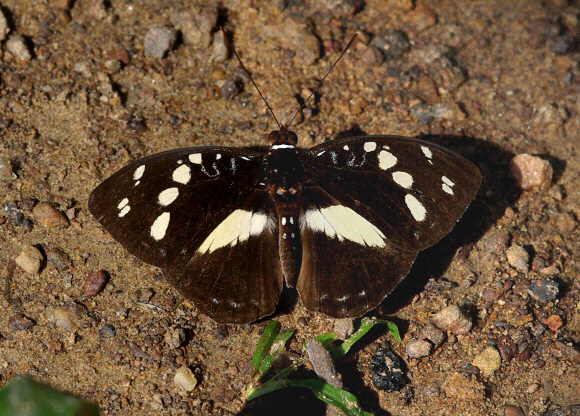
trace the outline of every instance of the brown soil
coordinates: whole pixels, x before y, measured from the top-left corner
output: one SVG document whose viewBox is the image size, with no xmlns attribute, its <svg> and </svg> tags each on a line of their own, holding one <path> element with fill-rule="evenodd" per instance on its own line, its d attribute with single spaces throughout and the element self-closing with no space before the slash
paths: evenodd
<svg viewBox="0 0 580 416">
<path fill-rule="evenodd" d="M 454 149 L 476 163 L 485 177 L 478 197 L 451 235 L 420 255 L 409 277 L 373 314 L 395 320 L 406 338 L 398 345 L 387 333 L 375 330 L 339 368 L 345 386 L 359 398 L 363 408 L 379 415 L 516 414 L 513 405 L 528 415 L 571 413 L 580 402 L 580 294 L 578 261 L 580 201 L 580 161 L 575 150 L 580 142 L 580 7 L 572 1 L 366 1 L 342 1 L 225 1 L 219 7 L 218 20 L 233 36 L 234 46 L 278 115 L 292 114 L 332 63 L 355 30 L 361 35 L 318 93 L 295 130 L 304 148 L 350 133 L 420 135 Z M 218 414 L 278 414 L 288 405 L 287 414 L 324 414 L 324 408 L 305 391 L 283 391 L 247 406 L 242 395 L 250 376 L 250 358 L 265 323 L 223 326 L 202 315 L 162 278 L 159 271 L 131 256 L 103 230 L 87 210 L 88 195 L 97 184 L 129 162 L 163 150 L 197 145 L 262 146 L 274 123 L 251 85 L 229 100 L 219 93 L 225 81 L 241 79 L 237 60 L 215 61 L 211 46 L 188 43 L 183 35 L 161 60 L 144 55 L 143 38 L 155 24 L 171 24 L 171 14 L 184 8 L 180 1 L 3 0 L 1 7 L 11 34 L 20 33 L 33 57 L 23 60 L 9 52 L 4 39 L 0 64 L 0 156 L 8 157 L 18 179 L 0 182 L 0 203 L 10 211 L 0 212 L 0 276 L 6 280 L 0 302 L 0 385 L 23 373 L 99 403 L 103 414 L 135 415 Z M 409 359 L 404 348 L 438 310 L 455 303 L 468 310 L 475 326 L 467 335 L 451 336 L 435 353 L 420 359 Z M 299 353 L 307 340 L 333 329 L 333 319 L 306 311 L 291 292 L 275 319 L 297 331 L 288 348 Z M 378 346 L 388 343 L 406 362 L 407 387 L 389 394 L 373 389 L 368 362 Z M 508 174 L 508 162 L 518 152 L 539 155 L 552 163 L 554 179 L 547 188 L 520 192 Z M 497 348 L 500 337 L 508 337 L 522 354 L 511 360 L 505 357 L 493 375 L 483 376 L 470 363 L 487 345 Z M 38 274 L 30 274 L 10 263 L 26 245 L 41 246 L 47 260 Z M 69 227 L 44 227 L 31 212 L 37 202 L 48 202 L 72 218 Z M 386 52 L 388 59 L 382 61 L 371 41 L 394 31 L 402 31 L 410 41 L 408 50 Z M 557 299 L 541 302 L 529 296 L 528 285 L 541 277 L 560 283 Z M 505 249 L 515 243 L 532 253 L 529 270 L 515 270 L 506 260 Z M 194 370 L 200 384 L 190 393 L 182 393 L 172 381 L 182 363 Z M 111 277 L 102 293 L 86 297 L 82 288 L 90 272 L 103 270 Z M 447 112 L 426 121 L 417 110 L 439 105 Z M 182 346 L 166 341 L 181 328 L 187 339 Z M 54 309 L 71 318 L 68 325 L 55 325 Z M 562 326 L 542 324 L 554 314 L 562 318 Z"/>
</svg>

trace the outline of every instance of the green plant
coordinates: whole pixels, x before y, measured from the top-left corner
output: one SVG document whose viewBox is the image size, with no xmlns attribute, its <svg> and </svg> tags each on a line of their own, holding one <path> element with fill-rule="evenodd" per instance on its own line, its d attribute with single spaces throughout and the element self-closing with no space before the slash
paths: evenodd
<svg viewBox="0 0 580 416">
<path fill-rule="evenodd" d="M 321 400 L 340 409 L 348 416 L 371 416 L 371 413 L 362 410 L 355 396 L 344 389 L 333 386 L 320 379 L 292 379 L 288 377 L 305 362 L 305 358 L 295 358 L 286 366 L 276 371 L 269 379 L 265 380 L 266 376 L 272 369 L 275 359 L 282 353 L 287 342 L 293 334 L 293 330 L 281 332 L 281 323 L 272 320 L 266 327 L 257 345 L 252 362 L 254 370 L 251 382 L 247 389 L 246 399 L 251 400 L 268 393 L 287 387 L 301 387 L 309 389 Z M 332 333 L 320 335 L 315 339 L 323 343 L 335 361 L 346 355 L 352 347 L 358 341 L 376 324 L 386 324 L 393 337 L 400 343 L 401 339 L 396 325 L 390 321 L 367 318 L 363 318 L 357 331 L 339 346 L 333 346 L 337 339 L 336 334 Z"/>
</svg>

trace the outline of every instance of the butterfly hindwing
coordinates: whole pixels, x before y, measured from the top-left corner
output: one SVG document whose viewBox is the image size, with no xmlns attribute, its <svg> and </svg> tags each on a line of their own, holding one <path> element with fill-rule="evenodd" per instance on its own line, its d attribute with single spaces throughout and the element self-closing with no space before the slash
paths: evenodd
<svg viewBox="0 0 580 416">
<path fill-rule="evenodd" d="M 262 154 L 244 149 L 215 147 L 172 150 L 144 158 L 125 167 L 100 184 L 89 197 L 89 209 L 104 228 L 132 254 L 149 263 L 161 268 L 186 297 L 194 299 L 202 311 L 207 312 L 218 321 L 231 322 L 248 322 L 273 312 L 282 288 L 278 251 L 276 222 L 273 221 L 267 193 L 260 189 Z M 238 285 L 233 296 L 231 290 L 231 285 Z"/>
</svg>

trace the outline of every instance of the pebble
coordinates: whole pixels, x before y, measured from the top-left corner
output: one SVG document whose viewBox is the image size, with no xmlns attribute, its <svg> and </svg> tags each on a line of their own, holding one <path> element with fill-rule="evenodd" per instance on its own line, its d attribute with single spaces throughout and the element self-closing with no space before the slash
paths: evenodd
<svg viewBox="0 0 580 416">
<path fill-rule="evenodd" d="M 70 331 L 73 325 L 71 317 L 69 313 L 66 309 L 62 308 L 57 308 L 49 307 L 45 309 L 43 314 L 46 319 L 57 327 L 66 329 Z"/>
<path fill-rule="evenodd" d="M 83 286 L 83 294 L 87 296 L 95 296 L 102 291 L 105 287 L 108 281 L 108 277 L 106 273 L 102 270 L 90 272 Z"/>
<path fill-rule="evenodd" d="M 507 249 L 507 245 L 510 239 L 510 235 L 508 231 L 503 230 L 501 231 L 494 232 L 491 236 L 486 239 L 484 243 L 486 251 L 495 254 L 499 254 Z"/>
<path fill-rule="evenodd" d="M 497 343 L 499 351 L 502 361 L 508 362 L 515 358 L 518 351 L 517 345 L 513 341 L 509 336 L 500 336 Z"/>
<path fill-rule="evenodd" d="M 546 302 L 551 301 L 557 298 L 559 291 L 559 285 L 556 281 L 546 278 L 544 279 L 540 279 L 533 282 L 528 286 L 528 293 L 535 299 L 541 302 Z"/>
<path fill-rule="evenodd" d="M 539 389 L 540 388 L 540 384 L 535 382 L 531 384 L 527 387 L 527 393 L 530 394 L 536 393 Z"/>
<path fill-rule="evenodd" d="M 166 333 L 164 339 L 166 344 L 172 349 L 176 349 L 180 347 L 185 342 L 186 336 L 184 329 L 180 327 L 175 328 L 170 328 Z"/>
<path fill-rule="evenodd" d="M 436 119 L 441 119 L 453 121 L 461 121 L 465 119 L 466 115 L 456 103 L 449 104 L 445 103 L 430 105 L 422 103 L 414 105 L 411 109 L 411 114 L 413 118 L 422 123 L 426 124 L 430 123 Z"/>
<path fill-rule="evenodd" d="M 21 35 L 17 34 L 12 34 L 6 43 L 6 49 L 11 53 L 18 59 L 22 61 L 27 61 L 31 60 L 32 56 L 24 40 Z"/>
<path fill-rule="evenodd" d="M 484 376 L 489 376 L 499 369 L 501 364 L 501 357 L 499 352 L 493 347 L 489 346 L 482 351 L 473 358 L 472 365 L 478 367 Z"/>
<path fill-rule="evenodd" d="M 409 357 L 414 358 L 419 358 L 427 356 L 431 353 L 432 344 L 425 340 L 412 339 L 407 343 L 406 350 Z"/>
<path fill-rule="evenodd" d="M 466 314 L 456 305 L 451 305 L 437 313 L 432 319 L 432 324 L 446 332 L 458 335 L 467 334 L 471 329 L 473 324 L 470 317 Z"/>
<path fill-rule="evenodd" d="M 20 313 L 14 315 L 9 318 L 9 324 L 12 329 L 19 330 L 27 330 L 36 325 L 36 322 L 32 319 Z"/>
<path fill-rule="evenodd" d="M 164 25 L 156 25 L 151 28 L 145 36 L 144 41 L 144 50 L 146 55 L 158 59 L 162 58 L 167 52 L 173 48 L 177 38 L 177 31 L 172 27 Z"/>
<path fill-rule="evenodd" d="M 318 376 L 329 384 L 333 386 L 341 388 L 342 387 L 342 383 L 337 373 L 333 362 L 329 352 L 323 345 L 321 342 L 314 340 L 310 340 L 307 344 L 307 350 L 308 358 L 313 367 L 314 370 Z"/>
<path fill-rule="evenodd" d="M 569 213 L 561 213 L 557 215 L 555 220 L 558 231 L 564 234 L 571 233 L 577 227 L 577 222 L 573 215 Z"/>
<path fill-rule="evenodd" d="M 522 271 L 527 271 L 529 267 L 529 261 L 530 259 L 529 254 L 521 245 L 514 244 L 507 249 L 506 254 L 507 260 L 510 265 L 517 270 Z"/>
<path fill-rule="evenodd" d="M 564 357 L 565 358 L 570 361 L 574 363 L 580 363 L 580 351 L 573 347 L 575 346 L 568 345 L 559 341 L 555 341 L 555 345 L 561 352 Z"/>
<path fill-rule="evenodd" d="M 404 32 L 396 30 L 387 30 L 387 31 L 373 38 L 371 44 L 379 49 L 387 60 L 395 59 L 401 56 L 406 52 L 410 50 L 411 46 L 410 42 L 407 36 Z"/>
<path fill-rule="evenodd" d="M 441 346 L 445 340 L 446 337 L 444 332 L 432 324 L 428 324 L 423 327 L 418 337 L 419 340 L 426 340 L 430 342 L 433 346 L 433 350 L 435 350 Z"/>
<path fill-rule="evenodd" d="M 563 322 L 562 318 L 558 315 L 551 315 L 542 322 L 545 325 L 553 331 L 557 331 L 559 329 L 563 326 Z"/>
<path fill-rule="evenodd" d="M 213 62 L 223 62 L 227 60 L 229 55 L 229 51 L 224 33 L 220 30 L 215 33 L 213 37 L 212 50 L 211 58 Z"/>
<path fill-rule="evenodd" d="M 552 182 L 553 169 L 548 161 L 536 156 L 534 156 L 527 154 L 520 154 L 511 159 L 509 168 L 510 174 L 516 181 L 519 188 L 523 190 L 530 190 L 535 188 L 548 189 Z"/>
<path fill-rule="evenodd" d="M 575 37 L 567 33 L 550 39 L 549 38 L 547 44 L 549 49 L 553 52 L 559 55 L 564 55 L 572 51 L 577 47 L 578 41 Z"/>
<path fill-rule="evenodd" d="M 116 336 L 116 332 L 115 327 L 111 324 L 106 324 L 99 330 L 99 334 L 104 337 L 109 338 L 113 338 Z"/>
<path fill-rule="evenodd" d="M 364 51 L 361 54 L 361 60 L 365 63 L 370 67 L 374 67 L 379 65 L 384 61 L 384 56 L 381 51 L 375 45 L 370 45 L 365 47 Z"/>
<path fill-rule="evenodd" d="M 36 219 L 36 223 L 42 226 L 51 228 L 58 227 L 66 227 L 69 225 L 69 221 L 67 217 L 61 212 L 56 209 L 49 203 L 39 203 L 34 207 L 33 211 L 32 211 Z"/>
<path fill-rule="evenodd" d="M 11 181 L 17 179 L 17 175 L 13 172 L 12 166 L 8 157 L 4 156 L 0 156 L 0 180 Z"/>
<path fill-rule="evenodd" d="M 534 114 L 533 120 L 536 125 L 543 128 L 551 126 L 560 126 L 564 124 L 568 117 L 568 115 L 565 109 L 553 103 L 545 104 L 539 107 L 537 111 Z"/>
<path fill-rule="evenodd" d="M 69 269 L 72 265 L 72 261 L 66 252 L 62 248 L 51 245 L 44 246 L 45 253 L 48 261 L 55 265 L 61 271 Z"/>
<path fill-rule="evenodd" d="M 313 64 L 320 56 L 321 50 L 319 40 L 311 31 L 308 24 L 292 18 L 287 18 L 281 24 L 265 27 L 265 33 L 274 37 L 282 48 L 295 51 L 302 60 L 308 65 Z"/>
<path fill-rule="evenodd" d="M 447 376 L 442 385 L 442 388 L 447 397 L 455 399 L 475 400 L 478 401 L 482 400 L 485 396 L 485 388 L 483 384 L 477 380 L 477 377 L 472 374 L 456 372 L 453 372 Z"/>
<path fill-rule="evenodd" d="M 16 264 L 28 273 L 35 274 L 39 273 L 41 267 L 43 262 L 44 258 L 40 250 L 33 246 L 29 245 L 24 247 L 18 256 L 15 260 Z"/>
<path fill-rule="evenodd" d="M 241 90 L 238 84 L 235 80 L 229 79 L 220 87 L 219 92 L 222 98 L 226 99 L 230 99 L 237 95 L 240 91 Z"/>
<path fill-rule="evenodd" d="M 339 339 L 344 340 L 351 336 L 354 332 L 354 318 L 345 318 L 343 319 L 339 319 L 335 320 L 333 328 L 334 333 L 336 334 Z"/>
<path fill-rule="evenodd" d="M 0 8 L 0 42 L 5 40 L 5 39 L 7 35 L 10 31 L 7 20 L 2 10 Z"/>
<path fill-rule="evenodd" d="M 212 39 L 212 30 L 216 27 L 218 18 L 218 11 L 216 7 L 202 7 L 191 10 L 181 10 L 174 13 L 170 16 L 170 20 L 174 27 L 181 32 L 185 44 L 201 48 L 207 48 L 211 45 Z"/>
<path fill-rule="evenodd" d="M 191 369 L 185 365 L 182 365 L 176 372 L 173 379 L 175 385 L 187 392 L 191 392 L 196 388 L 197 384 L 197 379 Z"/>
<path fill-rule="evenodd" d="M 383 348 L 374 354 L 370 361 L 371 373 L 372 382 L 375 388 L 389 392 L 401 390 L 405 383 L 404 373 L 402 372 L 400 359 L 393 351 L 387 348 Z"/>
<path fill-rule="evenodd" d="M 523 416 L 525 415 L 523 411 L 520 406 L 514 405 L 505 405 L 502 407 L 504 412 L 504 416 Z"/>
</svg>

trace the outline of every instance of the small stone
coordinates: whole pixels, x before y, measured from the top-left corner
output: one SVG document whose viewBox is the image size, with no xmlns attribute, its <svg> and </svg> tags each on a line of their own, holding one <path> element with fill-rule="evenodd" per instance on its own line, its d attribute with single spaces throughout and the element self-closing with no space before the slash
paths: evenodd
<svg viewBox="0 0 580 416">
<path fill-rule="evenodd" d="M 166 53 L 173 48 L 177 38 L 177 33 L 175 29 L 169 26 L 163 25 L 156 25 L 149 30 L 144 39 L 144 50 L 146 55 L 159 59 L 163 58 Z"/>
<path fill-rule="evenodd" d="M 71 260 L 67 253 L 62 249 L 53 245 L 48 245 L 44 247 L 45 253 L 48 261 L 56 266 L 60 271 L 66 270 L 70 268 L 72 264 Z"/>
<path fill-rule="evenodd" d="M 568 117 L 566 110 L 553 103 L 541 105 L 534 115 L 533 120 L 536 125 L 543 128 L 553 126 L 562 126 Z"/>
<path fill-rule="evenodd" d="M 558 231 L 564 234 L 570 233 L 577 227 L 577 222 L 573 215 L 569 213 L 559 213 L 556 218 L 556 224 Z"/>
<path fill-rule="evenodd" d="M 464 313 L 457 305 L 451 305 L 437 313 L 432 319 L 432 323 L 437 327 L 448 333 L 452 333 L 458 335 L 467 334 L 471 329 L 473 324 L 469 316 Z"/>
<path fill-rule="evenodd" d="M 409 357 L 414 358 L 419 358 L 427 356 L 431 353 L 432 344 L 425 340 L 412 339 L 408 343 L 406 347 L 406 351 Z"/>
<path fill-rule="evenodd" d="M 335 320 L 333 329 L 338 338 L 342 340 L 346 340 L 351 335 L 354 333 L 354 318 L 345 318 L 343 319 L 339 319 Z"/>
<path fill-rule="evenodd" d="M 515 244 L 510 246 L 506 252 L 506 256 L 509 264 L 517 270 L 522 271 L 527 271 L 529 267 L 528 265 L 529 261 L 529 255 L 527 251 L 521 246 Z"/>
<path fill-rule="evenodd" d="M 180 327 L 175 328 L 170 328 L 166 333 L 164 338 L 167 345 L 172 349 L 177 349 L 185 342 L 186 336 L 184 329 Z"/>
<path fill-rule="evenodd" d="M 432 105 L 438 103 L 440 99 L 436 86 L 434 82 L 430 77 L 426 75 L 422 75 L 419 79 L 417 83 L 417 88 L 416 95 L 423 101 L 428 105 Z"/>
<path fill-rule="evenodd" d="M 9 318 L 9 324 L 12 329 L 19 330 L 27 330 L 36 325 L 36 322 L 32 319 L 20 313 L 14 315 Z"/>
<path fill-rule="evenodd" d="M 422 103 L 414 105 L 411 109 L 411 114 L 413 118 L 422 123 L 426 124 L 430 123 L 436 119 L 441 119 L 453 121 L 461 121 L 465 119 L 466 115 L 456 103 L 449 104 L 445 103 L 430 105 Z"/>
<path fill-rule="evenodd" d="M 230 79 L 225 82 L 219 90 L 221 96 L 225 99 L 229 99 L 233 97 L 239 93 L 241 89 L 240 88 L 238 84 L 235 80 Z"/>
<path fill-rule="evenodd" d="M 89 296 L 95 296 L 103 290 L 106 285 L 108 281 L 108 277 L 106 273 L 102 270 L 97 270 L 99 271 L 94 271 L 89 274 L 83 286 L 83 291 L 84 295 Z"/>
<path fill-rule="evenodd" d="M 484 244 L 486 251 L 492 254 L 499 254 L 507 249 L 507 245 L 510 239 L 509 232 L 505 231 L 499 231 L 494 233 L 489 237 L 485 240 Z"/>
<path fill-rule="evenodd" d="M 99 330 L 99 334 L 104 337 L 109 338 L 114 338 L 116 335 L 116 331 L 114 326 L 110 324 L 106 324 Z"/>
<path fill-rule="evenodd" d="M 551 301 L 557 298 L 559 291 L 559 284 L 551 279 L 540 279 L 533 282 L 528 286 L 528 291 L 531 296 L 538 301 L 543 302 Z"/>
<path fill-rule="evenodd" d="M 433 350 L 435 350 L 441 346 L 445 340 L 446 337 L 444 332 L 442 331 L 434 325 L 428 324 L 423 327 L 418 337 L 419 340 L 426 340 L 430 342 L 433 346 Z"/>
<path fill-rule="evenodd" d="M 224 33 L 220 30 L 214 33 L 212 47 L 212 53 L 211 58 L 213 62 L 223 62 L 227 59 L 229 55 L 229 51 Z"/>
<path fill-rule="evenodd" d="M 365 63 L 370 67 L 374 67 L 379 65 L 383 62 L 384 58 L 383 54 L 378 48 L 373 45 L 370 45 L 365 48 L 361 54 L 361 60 Z"/>
<path fill-rule="evenodd" d="M 0 180 L 11 181 L 15 180 L 17 179 L 17 175 L 13 172 L 12 166 L 8 157 L 4 156 L 0 156 Z M 0 9 L 0 13 L 1 15 L 1 11 Z"/>
<path fill-rule="evenodd" d="M 489 376 L 499 369 L 501 364 L 501 357 L 498 351 L 494 347 L 489 346 L 473 358 L 472 365 L 478 367 L 484 376 Z"/>
<path fill-rule="evenodd" d="M 22 36 L 18 34 L 12 34 L 6 43 L 6 49 L 11 53 L 18 59 L 22 61 L 27 61 L 31 60 L 32 56 Z"/>
<path fill-rule="evenodd" d="M 526 390 L 528 394 L 532 394 L 537 392 L 539 389 L 540 388 L 540 384 L 538 383 L 533 383 L 529 385 Z"/>
<path fill-rule="evenodd" d="M 57 327 L 66 329 L 71 331 L 72 325 L 72 321 L 71 317 L 69 313 L 66 309 L 62 308 L 55 308 L 49 307 L 45 309 L 43 314 L 46 319 Z"/>
<path fill-rule="evenodd" d="M 401 390 L 405 383 L 405 379 L 401 367 L 400 359 L 394 352 L 387 348 L 383 348 L 374 354 L 370 361 L 371 373 L 372 382 L 375 388 L 389 392 Z"/>
<path fill-rule="evenodd" d="M 33 246 L 29 245 L 24 247 L 21 252 L 15 260 L 16 264 L 22 268 L 25 271 L 32 274 L 37 274 L 41 268 L 44 258 L 40 250 Z"/>
<path fill-rule="evenodd" d="M 37 224 L 46 227 L 54 228 L 57 227 L 67 227 L 69 224 L 67 217 L 61 212 L 56 209 L 49 203 L 40 203 L 34 207 L 33 212 Z"/>
<path fill-rule="evenodd" d="M 546 189 L 550 187 L 552 181 L 553 169 L 548 161 L 528 154 L 519 154 L 510 160 L 510 174 L 517 182 L 517 186 L 523 190 L 530 190 L 535 188 Z"/>
<path fill-rule="evenodd" d="M 564 55 L 574 50 L 578 43 L 577 39 L 570 34 L 567 33 L 560 36 L 555 37 L 548 40 L 548 48 L 553 52 L 559 55 Z"/>
<path fill-rule="evenodd" d="M 503 406 L 504 416 L 523 416 L 525 415 L 521 407 L 514 405 L 505 405 Z"/>
<path fill-rule="evenodd" d="M 6 36 L 10 31 L 7 20 L 2 10 L 0 8 L 0 42 L 5 40 Z"/>
<path fill-rule="evenodd" d="M 508 362 L 515 358 L 517 353 L 517 346 L 509 336 L 500 336 L 497 343 L 499 351 L 502 361 Z"/>
<path fill-rule="evenodd" d="M 302 60 L 308 65 L 312 65 L 320 56 L 321 50 L 319 40 L 312 32 L 308 24 L 289 17 L 278 25 L 268 26 L 265 29 L 265 33 L 276 38 L 280 45 L 285 49 L 295 51 Z"/>
<path fill-rule="evenodd" d="M 571 362 L 576 363 L 580 363 L 580 353 L 577 349 L 570 345 L 568 345 L 560 341 L 555 341 L 555 345 L 561 352 L 564 358 L 565 358 Z"/>
<path fill-rule="evenodd" d="M 321 342 L 314 340 L 310 340 L 307 344 L 307 352 L 309 360 L 314 370 L 318 376 L 329 384 L 335 387 L 342 387 L 342 383 L 337 373 L 333 362 L 329 352 L 323 345 Z"/>
<path fill-rule="evenodd" d="M 553 331 L 557 331 L 559 329 L 563 326 L 563 322 L 562 318 L 558 315 L 551 315 L 542 322 L 545 325 Z"/>
<path fill-rule="evenodd" d="M 389 30 L 373 38 L 371 44 L 379 49 L 383 54 L 387 60 L 395 59 L 401 56 L 411 48 L 410 42 L 406 34 L 397 30 Z"/>
<path fill-rule="evenodd" d="M 476 376 L 472 374 L 466 373 L 453 372 L 447 376 L 442 385 L 442 389 L 445 393 L 447 397 L 457 399 L 457 398 L 469 400 L 474 400 L 481 401 L 485 396 L 485 388 L 482 383 L 478 381 Z"/>
<path fill-rule="evenodd" d="M 187 392 L 191 392 L 196 388 L 197 384 L 197 379 L 191 369 L 184 365 L 178 369 L 175 374 L 173 380 L 175 385 Z"/>
<path fill-rule="evenodd" d="M 207 48 L 211 45 L 212 39 L 212 30 L 217 26 L 218 10 L 216 7 L 202 7 L 191 10 L 180 10 L 174 13 L 170 16 L 170 20 L 174 27 L 181 32 L 185 44 L 201 48 Z"/>
</svg>

